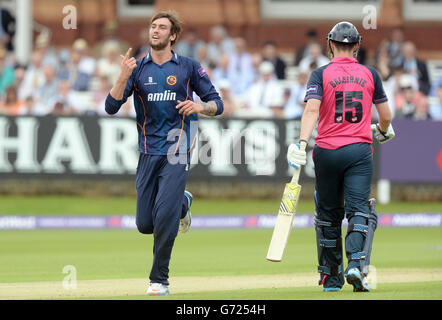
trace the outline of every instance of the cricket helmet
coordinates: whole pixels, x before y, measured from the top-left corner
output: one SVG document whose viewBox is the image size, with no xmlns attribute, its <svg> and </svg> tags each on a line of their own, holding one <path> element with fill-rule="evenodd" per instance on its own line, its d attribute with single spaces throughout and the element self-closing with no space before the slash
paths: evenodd
<svg viewBox="0 0 442 320">
<path fill-rule="evenodd" d="M 343 21 L 336 24 L 327 35 L 327 43 L 331 53 L 333 54 L 330 44 L 330 40 L 335 42 L 346 43 L 351 44 L 358 43 L 358 49 L 354 52 L 356 57 L 362 38 L 357 29 L 352 23 Z"/>
</svg>

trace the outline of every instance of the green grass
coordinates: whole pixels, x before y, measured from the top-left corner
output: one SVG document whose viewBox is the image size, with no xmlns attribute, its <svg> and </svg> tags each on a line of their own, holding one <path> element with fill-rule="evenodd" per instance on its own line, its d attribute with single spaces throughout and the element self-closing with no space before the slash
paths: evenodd
<svg viewBox="0 0 442 320">
<path fill-rule="evenodd" d="M 138 278 L 147 277 L 152 261 L 152 236 L 142 235 L 134 231 L 109 230 L 95 231 L 50 231 L 4 231 L 0 233 L 0 282 L 57 281 L 63 279 L 62 269 L 66 265 L 74 265 L 77 269 L 78 280 L 103 279 Z M 298 272 L 302 273 L 316 270 L 317 258 L 314 231 L 310 229 L 295 229 L 292 234 L 282 263 L 269 263 L 265 258 L 268 242 L 273 231 L 269 229 L 239 230 L 194 230 L 177 238 L 170 267 L 172 276 L 206 276 L 229 275 L 278 274 Z M 376 233 L 372 262 L 378 269 L 437 268 L 442 267 L 442 228 L 380 228 Z"/>
<path fill-rule="evenodd" d="M 0 196 L 0 215 L 16 214 L 31 215 L 81 214 L 101 215 L 124 214 L 135 214 L 136 208 L 136 198 L 112 197 L 88 197 L 66 196 Z M 193 214 L 249 214 L 276 213 L 280 203 L 280 199 L 256 199 L 224 200 L 200 199 L 196 198 L 192 207 Z M 377 210 L 380 213 L 399 212 L 442 212 L 442 202 L 421 203 L 417 202 L 394 202 L 387 205 L 377 205 Z M 303 200 L 299 201 L 297 213 L 310 213 L 314 212 L 314 204 L 312 200 Z"/>
<path fill-rule="evenodd" d="M 272 288 L 228 291 L 204 292 L 204 300 L 244 300 L 244 296 L 248 300 L 297 300 L 319 300 L 317 299 L 332 300 L 442 300 L 442 281 L 435 282 L 395 283 L 379 284 L 376 289 L 368 293 L 353 293 L 351 286 L 346 286 L 339 292 L 322 293 L 320 287 Z M 169 300 L 201 300 L 201 293 L 188 293 L 186 294 L 173 294 L 166 298 Z M 143 295 L 129 297 L 133 300 L 164 300 L 165 297 L 147 297 Z M 112 297 L 104 298 L 107 300 L 115 300 L 128 299 L 124 296 Z"/>
</svg>

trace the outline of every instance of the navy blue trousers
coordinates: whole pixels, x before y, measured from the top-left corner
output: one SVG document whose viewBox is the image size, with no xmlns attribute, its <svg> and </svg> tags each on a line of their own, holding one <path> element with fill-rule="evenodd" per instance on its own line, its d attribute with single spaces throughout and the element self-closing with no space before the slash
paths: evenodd
<svg viewBox="0 0 442 320">
<path fill-rule="evenodd" d="M 153 261 L 149 278 L 151 282 L 163 283 L 168 286 L 169 270 L 169 266 L 173 245 L 178 232 L 180 218 L 184 217 L 188 209 L 187 199 L 184 195 L 185 188 L 188 175 L 189 164 L 170 164 L 166 155 L 157 156 L 153 155 L 140 154 L 136 177 L 137 201 L 136 220 L 136 224 L 139 231 L 144 234 L 153 234 L 154 239 L 153 252 Z"/>
<path fill-rule="evenodd" d="M 317 213 L 320 220 L 334 222 L 333 226 L 323 228 L 323 235 L 328 239 L 341 239 L 341 223 L 345 215 L 350 222 L 357 224 L 367 224 L 366 219 L 354 214 L 359 212 L 369 214 L 368 202 L 370 195 L 373 170 L 371 145 L 367 143 L 356 143 L 333 150 L 326 149 L 314 146 L 313 157 L 315 166 L 317 201 Z M 350 232 L 345 239 L 345 250 L 347 256 L 362 250 L 366 238 L 361 232 Z M 330 267 L 337 267 L 342 264 L 342 246 L 333 248 L 324 248 L 320 264 Z M 342 286 L 343 276 L 328 277 L 334 283 L 328 286 Z M 359 262 L 351 260 L 347 268 L 358 267 Z"/>
</svg>

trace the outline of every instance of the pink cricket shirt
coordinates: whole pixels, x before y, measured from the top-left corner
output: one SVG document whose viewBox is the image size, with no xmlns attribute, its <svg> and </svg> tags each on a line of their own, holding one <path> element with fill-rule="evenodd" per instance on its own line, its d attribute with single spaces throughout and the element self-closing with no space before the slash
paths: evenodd
<svg viewBox="0 0 442 320">
<path fill-rule="evenodd" d="M 343 57 L 336 57 L 328 64 L 313 71 L 308 82 L 306 91 L 305 102 L 311 99 L 317 99 L 321 101 L 319 113 L 318 134 L 315 141 L 319 147 L 329 149 L 336 149 L 346 145 L 362 142 L 372 143 L 371 130 L 371 111 L 372 105 L 387 101 L 380 77 L 375 69 L 359 64 L 355 58 Z"/>
</svg>

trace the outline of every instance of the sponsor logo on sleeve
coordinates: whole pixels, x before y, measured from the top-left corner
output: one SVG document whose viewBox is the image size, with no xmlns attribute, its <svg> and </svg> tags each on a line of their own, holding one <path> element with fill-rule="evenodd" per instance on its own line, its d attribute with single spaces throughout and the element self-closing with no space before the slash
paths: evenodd
<svg viewBox="0 0 442 320">
<path fill-rule="evenodd" d="M 199 75 L 202 77 L 204 77 L 206 74 L 206 70 L 205 72 L 204 68 L 200 67 L 198 70 Z"/>
<path fill-rule="evenodd" d="M 306 91 L 306 95 L 315 94 L 319 93 L 318 92 L 318 85 L 311 85 L 307 87 Z"/>
</svg>

